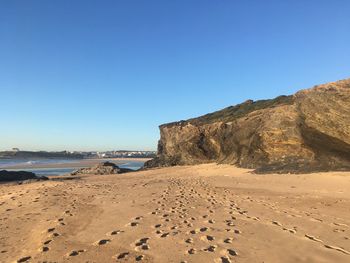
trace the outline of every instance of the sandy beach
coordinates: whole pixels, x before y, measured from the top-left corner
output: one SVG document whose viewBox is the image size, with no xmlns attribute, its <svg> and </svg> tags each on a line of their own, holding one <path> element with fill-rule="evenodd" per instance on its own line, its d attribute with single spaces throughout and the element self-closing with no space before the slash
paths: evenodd
<svg viewBox="0 0 350 263">
<path fill-rule="evenodd" d="M 117 175 L 83 176 L 79 179 L 63 181 L 46 181 L 20 185 L 12 184 L 0 184 L 0 262 L 171 262 L 350 262 L 350 172 L 339 172 L 304 174 L 299 175 L 287 174 L 254 175 L 247 169 L 242 169 L 227 165 L 207 164 L 203 165 L 163 168 Z"/>
</svg>

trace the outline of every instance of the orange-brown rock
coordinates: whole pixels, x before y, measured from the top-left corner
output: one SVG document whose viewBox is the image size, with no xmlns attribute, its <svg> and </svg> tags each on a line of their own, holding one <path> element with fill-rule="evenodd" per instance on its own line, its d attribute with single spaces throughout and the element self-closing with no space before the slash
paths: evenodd
<svg viewBox="0 0 350 263">
<path fill-rule="evenodd" d="M 234 164 L 245 168 L 254 168 L 256 172 L 304 172 L 334 170 L 350 170 L 350 79 L 340 81 L 317 86 L 310 89 L 300 91 L 290 96 L 281 96 L 271 100 L 247 101 L 241 104 L 199 117 L 183 121 L 160 125 L 160 138 L 158 148 L 158 157 L 144 164 L 147 167 L 193 164 L 213 162 Z"/>
</svg>

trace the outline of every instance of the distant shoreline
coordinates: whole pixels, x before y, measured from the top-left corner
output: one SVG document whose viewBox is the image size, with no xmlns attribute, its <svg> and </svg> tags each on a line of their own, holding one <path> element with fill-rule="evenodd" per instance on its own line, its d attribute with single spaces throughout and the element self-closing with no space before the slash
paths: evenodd
<svg viewBox="0 0 350 263">
<path fill-rule="evenodd" d="M 102 162 L 109 161 L 111 162 L 116 161 L 141 161 L 145 162 L 151 159 L 152 158 L 103 158 L 99 159 L 96 158 L 92 159 L 67 159 L 72 162 L 66 163 L 61 163 L 31 164 L 22 164 L 7 166 L 1 167 L 1 170 L 12 169 L 27 169 L 48 168 L 68 168 L 66 167 L 72 168 L 89 167 L 97 164 Z"/>
</svg>

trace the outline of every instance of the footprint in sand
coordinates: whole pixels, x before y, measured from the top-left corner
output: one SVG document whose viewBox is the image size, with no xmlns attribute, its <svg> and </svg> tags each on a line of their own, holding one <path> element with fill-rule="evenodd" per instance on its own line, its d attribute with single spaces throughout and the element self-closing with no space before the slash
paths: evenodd
<svg viewBox="0 0 350 263">
<path fill-rule="evenodd" d="M 149 250 L 150 248 L 148 244 L 145 244 L 139 247 L 143 250 Z"/>
<path fill-rule="evenodd" d="M 224 241 L 224 243 L 228 243 L 229 244 L 233 242 L 233 238 L 226 238 Z"/>
<path fill-rule="evenodd" d="M 142 245 L 148 242 L 149 238 L 147 236 L 146 238 L 141 238 L 137 243 L 136 241 L 135 245 L 138 246 Z"/>
<path fill-rule="evenodd" d="M 205 232 L 209 230 L 209 228 L 207 227 L 203 227 L 198 230 L 201 232 Z"/>
<path fill-rule="evenodd" d="M 277 221 L 272 221 L 272 224 L 274 224 L 278 226 L 282 226 L 282 224 Z"/>
<path fill-rule="evenodd" d="M 52 240 L 48 240 L 46 241 L 42 244 L 46 245 L 50 243 L 51 241 L 52 243 Z"/>
<path fill-rule="evenodd" d="M 345 254 L 350 255 L 350 252 L 339 247 L 334 246 L 330 245 L 324 244 L 325 247 L 329 249 L 335 250 L 341 252 Z"/>
<path fill-rule="evenodd" d="M 207 236 L 203 236 L 202 235 L 201 240 L 206 241 L 214 241 L 215 239 L 215 237 L 214 236 L 206 235 Z"/>
<path fill-rule="evenodd" d="M 231 256 L 237 256 L 238 255 L 236 251 L 232 249 L 227 249 L 227 253 Z"/>
<path fill-rule="evenodd" d="M 157 230 L 155 233 L 158 235 L 163 233 L 163 231 L 161 230 Z"/>
<path fill-rule="evenodd" d="M 231 263 L 231 260 L 227 257 L 221 257 L 220 259 L 215 262 L 221 263 L 219 262 L 224 263 Z"/>
<path fill-rule="evenodd" d="M 192 248 L 188 250 L 187 253 L 191 255 L 198 253 L 196 252 L 198 251 L 194 248 Z"/>
<path fill-rule="evenodd" d="M 140 255 L 135 257 L 135 261 L 140 261 L 144 259 L 144 255 Z"/>
<path fill-rule="evenodd" d="M 135 249 L 139 248 L 143 250 L 149 250 L 150 248 L 148 244 L 147 243 L 149 239 L 147 236 L 146 238 L 142 238 L 138 241 L 135 244 L 136 248 Z"/>
<path fill-rule="evenodd" d="M 168 231 L 167 233 L 163 233 L 160 237 L 162 238 L 166 238 L 170 233 Z"/>
<path fill-rule="evenodd" d="M 342 248 L 326 244 L 320 239 L 317 238 L 311 235 L 305 234 L 305 237 L 313 241 L 321 243 L 326 248 L 338 251 L 348 255 L 350 255 L 350 251 L 348 251 Z"/>
<path fill-rule="evenodd" d="M 109 235 L 117 235 L 124 232 L 125 231 L 119 230 L 115 230 L 111 232 L 110 231 Z"/>
<path fill-rule="evenodd" d="M 333 224 L 337 226 L 340 226 L 347 227 L 349 226 L 343 223 L 339 223 L 335 222 Z"/>
<path fill-rule="evenodd" d="M 221 262 L 222 263 L 231 263 L 231 261 L 230 257 L 233 257 L 238 255 L 236 251 L 232 249 L 226 249 L 228 250 L 223 250 L 222 249 L 221 254 L 225 256 L 223 256 L 216 260 L 214 261 L 219 263 Z"/>
<path fill-rule="evenodd" d="M 67 255 L 71 257 L 73 256 L 77 256 L 82 253 L 86 251 L 87 250 L 74 250 L 72 251 Z"/>
<path fill-rule="evenodd" d="M 94 244 L 99 245 L 104 245 L 112 241 L 109 239 L 102 239 L 98 241 Z"/>
<path fill-rule="evenodd" d="M 227 223 L 225 224 L 228 226 L 235 226 L 235 223 L 234 222 L 230 220 L 226 220 Z"/>
<path fill-rule="evenodd" d="M 190 244 L 193 243 L 193 239 L 191 238 L 189 238 L 185 240 L 185 242 Z"/>
<path fill-rule="evenodd" d="M 120 253 L 117 257 L 117 259 L 123 259 L 129 256 L 130 253 L 128 252 L 122 252 L 124 253 Z"/>
<path fill-rule="evenodd" d="M 323 243 L 323 241 L 311 235 L 305 234 L 305 237 L 313 241 L 314 241 L 318 242 Z"/>
<path fill-rule="evenodd" d="M 297 233 L 296 232 L 296 230 L 294 229 L 283 228 L 284 231 L 287 231 L 293 234 Z"/>
<path fill-rule="evenodd" d="M 212 245 L 207 248 L 203 249 L 203 251 L 210 252 L 215 252 L 215 251 L 217 247 L 216 245 Z"/>
<path fill-rule="evenodd" d="M 27 257 L 23 257 L 16 261 L 19 263 L 26 262 L 30 260 L 31 258 L 31 256 L 25 256 Z"/>
<path fill-rule="evenodd" d="M 196 228 L 195 230 L 192 230 L 188 233 L 193 234 L 197 234 L 199 232 Z"/>
<path fill-rule="evenodd" d="M 130 225 L 128 226 L 134 227 L 139 225 L 139 223 L 137 222 L 132 222 L 128 224 Z"/>
</svg>

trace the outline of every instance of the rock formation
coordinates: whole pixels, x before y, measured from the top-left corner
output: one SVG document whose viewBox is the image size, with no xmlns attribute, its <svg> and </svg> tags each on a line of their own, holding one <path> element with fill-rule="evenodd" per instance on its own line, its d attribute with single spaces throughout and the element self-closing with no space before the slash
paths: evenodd
<svg viewBox="0 0 350 263">
<path fill-rule="evenodd" d="M 43 176 L 41 177 L 37 176 L 33 173 L 32 172 L 20 171 L 11 171 L 1 170 L 0 173 L 0 182 L 20 181 L 29 180 L 48 180 L 48 178 Z"/>
<path fill-rule="evenodd" d="M 95 166 L 88 168 L 82 168 L 78 170 L 71 173 L 71 175 L 91 174 L 96 175 L 100 175 L 117 174 L 129 172 L 134 170 L 125 168 L 121 168 L 114 164 L 115 163 L 107 162 L 103 162 L 99 164 L 98 164 Z"/>
<path fill-rule="evenodd" d="M 247 101 L 241 104 L 199 117 L 183 121 L 160 125 L 160 137 L 157 157 L 150 161 L 146 162 L 145 167 L 180 165 L 205 163 L 212 162 L 233 164 L 242 167 L 255 169 L 257 173 L 270 172 L 305 172 L 335 170 L 350 170 L 350 79 L 312 87 L 314 88 L 302 90 L 291 96 L 281 96 L 271 100 Z"/>
</svg>

